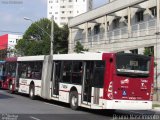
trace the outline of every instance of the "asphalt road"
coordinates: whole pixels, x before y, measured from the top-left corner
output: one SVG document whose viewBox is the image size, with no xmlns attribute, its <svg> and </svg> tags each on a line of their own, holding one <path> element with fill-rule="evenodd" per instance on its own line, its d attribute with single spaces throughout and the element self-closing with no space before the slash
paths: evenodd
<svg viewBox="0 0 160 120">
<path fill-rule="evenodd" d="M 114 111 L 100 110 L 91 110 L 83 108 L 80 108 L 80 110 L 76 111 L 70 109 L 68 104 L 66 104 L 59 102 L 44 100 L 40 98 L 36 100 L 30 100 L 27 95 L 15 94 L 11 94 L 9 93 L 5 90 L 0 90 L 0 120 L 124 120 L 131 119 L 138 120 L 136 119 L 143 120 L 160 120 L 160 116 L 156 112 L 152 111 L 124 111 L 118 110 Z"/>
</svg>

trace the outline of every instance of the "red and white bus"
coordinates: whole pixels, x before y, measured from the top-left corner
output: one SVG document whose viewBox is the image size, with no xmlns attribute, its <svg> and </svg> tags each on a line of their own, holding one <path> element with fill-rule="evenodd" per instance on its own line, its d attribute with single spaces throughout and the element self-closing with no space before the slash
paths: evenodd
<svg viewBox="0 0 160 120">
<path fill-rule="evenodd" d="M 5 61 L 1 60 L 0 63 L 0 88 L 2 88 L 2 83 L 5 78 L 4 76 L 5 68 Z"/>
<path fill-rule="evenodd" d="M 122 109 L 126 110 L 130 109 L 134 109 L 138 110 L 143 109 L 152 109 L 153 86 L 154 66 L 153 57 L 131 54 L 109 53 L 86 53 L 82 54 L 67 54 L 48 56 L 36 56 L 18 57 L 17 76 L 15 83 L 15 87 L 18 92 L 29 94 L 32 100 L 37 96 L 47 99 L 57 100 L 62 102 L 69 103 L 72 109 L 77 109 L 79 106 L 92 109 Z"/>
<path fill-rule="evenodd" d="M 14 83 L 16 75 L 17 60 L 17 57 L 9 57 L 11 58 L 6 58 L 4 68 L 5 66 L 4 75 L 4 80 L 2 82 L 2 88 L 5 89 L 10 89 L 10 91 L 11 91 L 15 90 L 11 87 L 14 86 Z"/>
</svg>

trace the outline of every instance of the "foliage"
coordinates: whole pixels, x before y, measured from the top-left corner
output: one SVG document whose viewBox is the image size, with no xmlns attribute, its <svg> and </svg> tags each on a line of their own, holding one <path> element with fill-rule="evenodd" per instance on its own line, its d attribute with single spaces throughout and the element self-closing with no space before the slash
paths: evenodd
<svg viewBox="0 0 160 120">
<path fill-rule="evenodd" d="M 144 55 L 150 56 L 154 56 L 154 52 L 149 49 L 150 48 L 145 48 L 144 51 Z"/>
<path fill-rule="evenodd" d="M 154 56 L 154 52 L 148 48 L 145 48 L 144 51 L 144 55 L 150 56 Z M 158 66 L 157 65 L 156 61 L 155 63 L 154 61 L 154 67 Z"/>
<path fill-rule="evenodd" d="M 50 44 L 51 44 L 50 40 L 51 28 L 51 21 L 45 18 L 43 18 L 36 22 L 31 24 L 31 26 L 26 30 L 24 36 L 23 34 L 23 39 L 19 40 L 16 46 L 17 55 L 18 54 L 23 56 L 24 55 L 46 55 L 50 54 Z M 57 24 L 54 22 L 54 41 L 53 43 L 54 53 L 67 53 L 68 51 L 68 36 L 69 32 L 68 31 L 68 27 L 66 26 L 62 27 L 64 28 L 59 28 Z"/>
<path fill-rule="evenodd" d="M 76 41 L 76 45 L 74 49 L 74 52 L 79 53 L 83 51 L 88 51 L 88 49 L 85 49 L 82 44 L 78 41 L 77 43 Z"/>
</svg>

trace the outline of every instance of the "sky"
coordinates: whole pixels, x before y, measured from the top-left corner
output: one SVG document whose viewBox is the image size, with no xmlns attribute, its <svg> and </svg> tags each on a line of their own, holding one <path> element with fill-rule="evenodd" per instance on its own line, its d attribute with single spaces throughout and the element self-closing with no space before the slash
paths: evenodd
<svg viewBox="0 0 160 120">
<path fill-rule="evenodd" d="M 35 21 L 39 20 L 41 18 L 46 18 L 47 16 L 47 0 L 0 0 L 0 35 L 7 34 L 7 33 L 16 34 L 23 34 L 31 24 L 31 21 L 28 21 L 24 20 L 24 17 L 27 17 Z M 95 8 L 100 6 L 108 2 L 106 1 L 108 0 L 93 0 L 93 7 Z"/>
</svg>

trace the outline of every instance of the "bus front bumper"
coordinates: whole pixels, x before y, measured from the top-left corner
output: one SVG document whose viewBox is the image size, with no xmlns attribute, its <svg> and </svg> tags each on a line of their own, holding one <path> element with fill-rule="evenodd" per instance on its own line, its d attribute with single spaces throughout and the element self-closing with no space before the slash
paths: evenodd
<svg viewBox="0 0 160 120">
<path fill-rule="evenodd" d="M 114 109 L 129 110 L 147 110 L 152 109 L 152 101 L 148 101 L 150 100 L 146 101 L 132 100 L 104 100 L 103 105 L 103 109 Z"/>
</svg>

